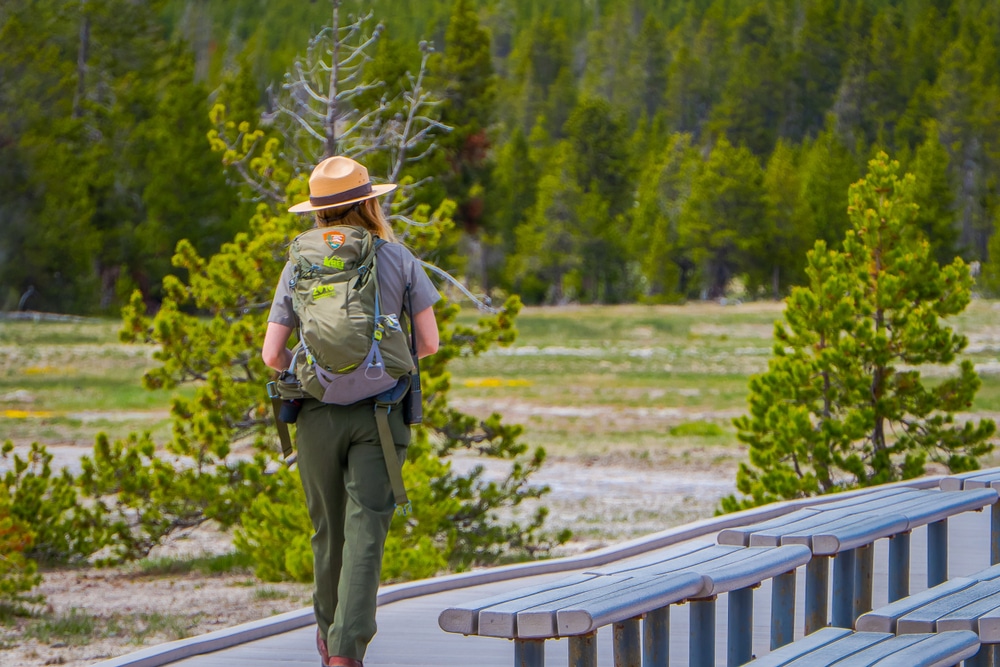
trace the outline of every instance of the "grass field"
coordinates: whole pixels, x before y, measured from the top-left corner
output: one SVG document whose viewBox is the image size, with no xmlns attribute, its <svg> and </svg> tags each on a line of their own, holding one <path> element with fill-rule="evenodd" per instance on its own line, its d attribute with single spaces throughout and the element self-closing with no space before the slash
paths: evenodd
<svg viewBox="0 0 1000 667">
<path fill-rule="evenodd" d="M 513 346 L 454 362 L 454 403 L 468 412 L 484 416 L 494 411 L 525 427 L 525 441 L 544 446 L 556 457 L 651 456 L 689 464 L 715 464 L 740 458 L 731 419 L 745 410 L 748 378 L 768 367 L 775 319 L 781 319 L 781 303 L 756 303 L 735 305 L 637 306 L 526 308 L 518 319 L 519 337 Z M 146 391 L 139 382 L 143 371 L 152 364 L 150 346 L 119 344 L 116 321 L 61 322 L 0 321 L 0 437 L 24 445 L 36 440 L 47 445 L 90 446 L 98 430 L 120 437 L 133 430 L 150 430 L 158 437 L 167 437 L 169 393 Z M 976 363 L 984 380 L 973 409 L 985 415 L 1000 414 L 1000 302 L 976 301 L 951 324 L 971 340 L 966 355 Z M 472 322 L 478 314 L 468 310 L 461 317 Z"/>
<path fill-rule="evenodd" d="M 696 465 L 730 463 L 742 458 L 730 420 L 745 411 L 749 376 L 766 370 L 772 351 L 774 322 L 782 317 L 782 304 L 755 303 L 738 305 L 634 306 L 526 309 L 519 319 L 520 338 L 511 349 L 493 350 L 479 358 L 464 359 L 455 365 L 456 400 L 475 411 L 494 405 L 512 420 L 525 425 L 528 440 L 544 445 L 554 454 L 599 456 L 622 452 Z M 986 416 L 1000 415 L 1000 302 L 976 301 L 950 324 L 970 338 L 965 357 L 972 359 L 981 373 L 983 383 L 973 410 Z M 944 376 L 949 369 L 926 369 L 927 376 Z"/>
<path fill-rule="evenodd" d="M 122 345 L 117 340 L 118 321 L 87 320 L 83 322 L 46 322 L 0 321 L 0 437 L 22 445 L 37 441 L 47 445 L 90 447 L 97 432 L 104 431 L 116 436 L 135 430 L 150 430 L 159 436 L 169 432 L 168 415 L 170 397 L 166 393 L 145 391 L 141 385 L 141 374 L 152 365 L 150 346 Z"/>
</svg>

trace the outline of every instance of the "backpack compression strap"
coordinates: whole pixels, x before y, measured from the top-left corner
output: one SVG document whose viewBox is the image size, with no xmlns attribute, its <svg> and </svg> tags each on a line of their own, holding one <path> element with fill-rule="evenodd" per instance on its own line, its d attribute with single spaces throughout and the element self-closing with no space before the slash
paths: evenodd
<svg viewBox="0 0 1000 667">
<path fill-rule="evenodd" d="M 405 516 L 413 510 L 407 496 L 401 473 L 401 466 L 396 453 L 394 441 L 388 421 L 388 416 L 391 409 L 391 405 L 376 403 L 375 412 L 379 435 L 388 474 L 394 497 L 397 515 Z"/>
</svg>

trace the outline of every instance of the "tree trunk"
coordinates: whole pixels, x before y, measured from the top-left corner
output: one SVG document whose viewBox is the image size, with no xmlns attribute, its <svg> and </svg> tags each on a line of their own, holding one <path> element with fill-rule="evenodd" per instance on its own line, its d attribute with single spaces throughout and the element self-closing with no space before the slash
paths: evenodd
<svg viewBox="0 0 1000 667">
<path fill-rule="evenodd" d="M 73 101 L 72 118 L 79 119 L 83 114 L 82 105 L 86 90 L 85 85 L 86 68 L 89 55 L 90 27 L 90 18 L 86 11 L 87 0 L 81 0 L 80 4 L 81 12 L 81 20 L 76 73 L 77 77 L 77 86 Z"/>
<path fill-rule="evenodd" d="M 333 0 L 332 25 L 332 54 L 327 103 L 327 112 L 324 124 L 324 134 L 325 138 L 323 159 L 337 155 L 337 146 L 338 140 L 336 132 L 336 122 L 338 115 L 337 93 L 338 89 L 339 61 L 339 49 L 340 45 L 339 28 L 339 12 L 340 0 Z"/>
</svg>

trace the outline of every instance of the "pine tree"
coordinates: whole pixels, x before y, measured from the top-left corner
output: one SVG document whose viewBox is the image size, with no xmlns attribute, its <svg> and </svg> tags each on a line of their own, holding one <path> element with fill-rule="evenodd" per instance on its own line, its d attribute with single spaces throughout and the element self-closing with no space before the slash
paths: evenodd
<svg viewBox="0 0 1000 667">
<path fill-rule="evenodd" d="M 854 155 L 844 144 L 831 125 L 832 118 L 828 116 L 828 127 L 812 141 L 804 146 L 801 167 L 802 195 L 806 208 L 810 228 L 815 230 L 818 239 L 824 240 L 829 248 L 839 247 L 848 226 L 848 219 L 846 213 L 848 188 L 859 176 Z"/>
<path fill-rule="evenodd" d="M 749 258 L 767 232 L 760 229 L 760 222 L 766 219 L 762 171 L 755 157 L 744 147 L 734 147 L 724 137 L 717 142 L 703 168 L 695 178 L 690 195 L 681 213 L 679 232 L 679 240 L 699 272 L 704 295 L 712 299 L 724 296 L 730 281 L 750 267 Z"/>
<path fill-rule="evenodd" d="M 763 7 L 758 5 L 749 9 L 738 21 L 735 28 L 735 65 L 728 79 L 719 104 L 714 109 L 710 127 L 714 133 L 725 134 L 732 144 L 746 146 L 757 156 L 767 156 L 773 148 L 785 109 L 784 92 L 787 88 L 784 78 L 781 56 L 776 45 L 777 36 Z"/>
<path fill-rule="evenodd" d="M 788 300 L 783 322 L 776 323 L 774 355 L 766 372 L 751 379 L 748 414 L 735 420 L 739 438 L 750 446 L 749 463 L 741 464 L 736 483 L 741 496 L 724 499 L 724 510 L 922 476 L 929 461 L 946 466 L 952 473 L 976 468 L 978 458 L 993 450 L 989 440 L 996 428 L 991 420 L 956 422 L 956 413 L 967 410 L 981 383 L 970 361 L 963 359 L 952 376 L 940 382 L 924 383 L 920 369 L 929 366 L 951 367 L 968 341 L 941 321 L 962 311 L 970 300 L 971 276 L 961 259 L 941 268 L 916 224 L 917 206 L 913 203 L 915 179 L 910 175 L 899 176 L 899 165 L 883 153 L 869 163 L 868 176 L 851 187 L 849 211 L 852 227 L 845 237 L 843 251 L 829 250 L 821 240 L 808 255 L 808 285 L 794 290 Z"/>
<path fill-rule="evenodd" d="M 636 40 L 632 56 L 630 69 L 640 74 L 639 94 L 630 96 L 634 106 L 638 107 L 633 113 L 633 121 L 641 115 L 651 118 L 655 116 L 663 106 L 667 87 L 669 63 L 669 54 L 664 37 L 665 29 L 654 13 L 649 13 L 644 19 Z"/>
<path fill-rule="evenodd" d="M 693 181 L 701 163 L 697 148 L 692 145 L 691 136 L 686 134 L 673 134 L 664 148 L 651 150 L 649 161 L 640 171 L 636 205 L 629 213 L 628 251 L 638 266 L 644 283 L 641 291 L 644 298 L 656 302 L 679 301 L 686 292 L 692 266 L 680 250 L 678 230 L 681 212 L 690 194 Z"/>
<path fill-rule="evenodd" d="M 625 123 L 606 101 L 594 99 L 581 103 L 573 112 L 566 124 L 565 131 L 569 148 L 569 175 L 581 192 L 581 197 L 572 203 L 572 245 L 580 263 L 579 277 L 573 280 L 579 286 L 579 298 L 588 302 L 619 302 L 631 291 L 625 276 L 626 253 L 621 219 L 634 199 L 633 165 L 629 154 Z"/>
<path fill-rule="evenodd" d="M 496 80 L 491 59 L 489 33 L 482 28 L 470 0 L 456 0 L 445 36 L 445 48 L 439 75 L 444 98 L 440 121 L 452 129 L 442 140 L 453 175 L 445 181 L 449 196 L 458 204 L 457 218 L 469 232 L 477 233 L 484 215 L 483 202 L 486 178 L 490 168 L 487 158 L 490 147 L 488 133 L 494 116 L 496 93 Z"/>
<path fill-rule="evenodd" d="M 843 29 L 837 22 L 837 0 L 815 0 L 805 4 L 802 27 L 797 35 L 797 45 L 790 58 L 791 79 L 790 106 L 787 119 L 787 137 L 794 141 L 801 141 L 804 137 L 814 136 L 823 129 L 826 114 L 840 84 L 845 52 Z"/>
<path fill-rule="evenodd" d="M 526 137 L 520 128 L 516 128 L 509 139 L 498 150 L 493 163 L 493 171 L 490 177 L 491 185 L 486 194 L 486 205 L 489 212 L 491 233 L 488 239 L 490 274 L 489 283 L 510 291 L 513 284 L 505 267 L 507 260 L 516 250 L 515 229 L 524 222 L 535 203 L 538 181 L 537 166 L 532 158 Z"/>
<path fill-rule="evenodd" d="M 583 193 L 573 176 L 572 163 L 572 150 L 567 140 L 559 142 L 548 151 L 548 158 L 539 175 L 535 205 L 515 231 L 515 254 L 508 260 L 508 270 L 517 292 L 528 303 L 562 303 L 579 298 L 581 263 L 576 242 L 577 212 Z"/>
<path fill-rule="evenodd" d="M 529 133 L 540 117 L 545 119 L 545 129 L 550 136 L 557 138 L 561 136 L 562 128 L 575 102 L 575 84 L 571 67 L 571 47 L 564 22 L 545 13 L 534 20 L 530 28 L 521 33 L 509 59 L 509 74 L 500 99 L 511 100 L 506 106 L 507 114 L 501 118 L 506 127 L 518 127 Z"/>
<path fill-rule="evenodd" d="M 808 246 L 815 238 L 802 196 L 801 174 L 796 153 L 786 142 L 780 140 L 768 161 L 763 182 L 767 214 L 765 227 L 757 232 L 760 242 L 753 262 L 759 270 L 751 273 L 764 287 L 769 279 L 771 297 L 777 299 L 793 285 L 800 284 L 803 279 L 804 259 Z"/>
<path fill-rule="evenodd" d="M 929 120 L 927 124 L 925 141 L 918 147 L 911 170 L 915 178 L 914 202 L 919 206 L 916 221 L 930 245 L 933 255 L 941 265 L 949 264 L 959 252 L 954 190 L 951 180 L 950 159 L 947 151 L 940 140 L 936 124 Z"/>
<path fill-rule="evenodd" d="M 983 150 L 980 128 L 976 127 L 976 99 L 984 93 L 978 86 L 975 65 L 975 47 L 971 33 L 971 26 L 964 26 L 960 36 L 941 55 L 941 70 L 932 94 L 942 144 L 949 150 L 953 181 L 956 185 L 956 197 L 958 204 L 959 244 L 964 250 L 963 257 L 984 260 L 987 235 L 992 216 L 981 205 L 986 200 L 987 178 L 985 168 L 988 162 Z"/>
</svg>

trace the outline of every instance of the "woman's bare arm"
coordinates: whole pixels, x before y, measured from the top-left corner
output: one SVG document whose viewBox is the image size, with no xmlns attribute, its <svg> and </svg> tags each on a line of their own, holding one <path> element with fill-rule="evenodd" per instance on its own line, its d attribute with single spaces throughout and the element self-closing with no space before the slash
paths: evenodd
<svg viewBox="0 0 1000 667">
<path fill-rule="evenodd" d="M 280 371 L 285 370 L 290 366 L 292 353 L 286 346 L 293 330 L 292 328 L 278 323 L 269 322 L 266 331 L 261 353 L 264 363 L 270 368 Z"/>
<path fill-rule="evenodd" d="M 439 333 L 434 312 L 433 307 L 429 307 L 413 315 L 413 324 L 416 335 L 417 349 L 417 358 L 423 358 L 437 352 L 439 347 Z"/>
</svg>

